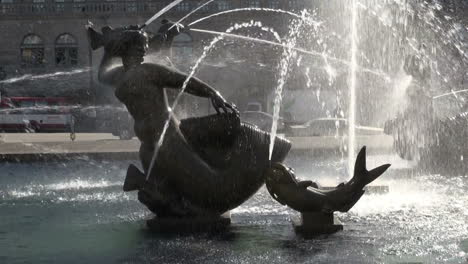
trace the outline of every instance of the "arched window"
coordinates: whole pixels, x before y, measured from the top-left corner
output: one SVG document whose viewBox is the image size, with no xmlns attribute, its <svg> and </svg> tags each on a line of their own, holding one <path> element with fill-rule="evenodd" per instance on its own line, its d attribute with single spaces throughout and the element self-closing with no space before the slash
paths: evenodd
<svg viewBox="0 0 468 264">
<path fill-rule="evenodd" d="M 186 60 L 191 58 L 193 49 L 193 40 L 192 38 L 189 34 L 185 33 L 181 33 L 174 38 L 172 44 L 172 55 L 176 62 L 183 60 Z"/>
<path fill-rule="evenodd" d="M 227 10 L 231 8 L 231 3 L 229 1 L 225 0 L 219 0 L 218 2 L 217 0 L 218 8 L 221 11 Z"/>
<path fill-rule="evenodd" d="M 77 65 L 78 61 L 78 47 L 76 39 L 71 35 L 66 33 L 58 36 L 55 43 L 55 57 L 56 65 L 63 66 L 72 66 Z"/>
<path fill-rule="evenodd" d="M 37 35 L 33 34 L 28 34 L 30 35 L 25 36 L 21 44 L 21 64 L 26 67 L 39 66 L 44 64 L 44 44 L 42 38 Z"/>
<path fill-rule="evenodd" d="M 261 6 L 260 1 L 261 0 L 248 0 L 247 3 L 247 7 L 255 8 L 259 8 Z"/>
<path fill-rule="evenodd" d="M 290 0 L 288 1 L 289 9 L 292 10 L 297 10 L 299 8 L 298 3 L 296 0 Z"/>
<path fill-rule="evenodd" d="M 280 8 L 280 1 L 278 0 L 272 0 L 268 1 L 268 7 L 273 9 L 277 9 Z"/>
<path fill-rule="evenodd" d="M 179 3 L 176 7 L 176 10 L 180 12 L 187 12 L 191 11 L 191 3 L 189 2 L 183 2 Z"/>
</svg>

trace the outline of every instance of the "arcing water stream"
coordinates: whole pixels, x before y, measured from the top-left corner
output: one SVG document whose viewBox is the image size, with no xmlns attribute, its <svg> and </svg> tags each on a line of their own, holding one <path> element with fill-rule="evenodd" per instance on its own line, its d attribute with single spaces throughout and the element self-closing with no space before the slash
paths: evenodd
<svg viewBox="0 0 468 264">
<path fill-rule="evenodd" d="M 147 173 L 146 178 L 148 180 L 157 158 L 159 150 L 163 143 L 167 130 L 169 127 L 173 111 L 177 105 L 181 97 L 184 93 L 189 81 L 195 74 L 202 61 L 203 61 L 212 49 L 219 41 L 223 40 L 224 36 L 220 35 L 212 40 L 210 44 L 205 47 L 203 52 L 196 62 L 187 78 L 184 82 L 172 105 L 168 110 L 169 114 L 168 118 L 165 123 L 164 127 L 158 140 L 155 145 L 153 156 L 150 163 Z M 256 27 L 262 30 L 273 34 L 273 36 L 278 37 L 278 34 L 273 30 L 269 28 L 263 26 L 260 22 L 251 21 L 244 23 L 240 24 L 236 24 L 226 30 L 227 35 L 228 34 L 235 30 L 238 30 L 242 28 Z"/>
<path fill-rule="evenodd" d="M 215 35 L 222 35 L 225 37 L 244 40 L 274 46 L 285 48 L 288 48 L 286 44 L 252 37 L 229 33 L 195 28 L 190 28 L 191 31 L 210 34 Z M 327 62 L 329 60 L 341 65 L 348 66 L 346 67 L 351 67 L 350 62 L 343 59 L 336 58 L 325 54 L 322 52 L 315 51 L 297 47 L 292 47 L 292 50 L 308 55 L 324 58 Z M 386 80 L 389 78 L 389 75 L 383 72 L 366 68 L 361 67 L 356 64 L 356 68 L 360 71 L 378 76 Z M 323 67 L 329 67 L 329 63 L 324 63 L 327 64 Z"/>
<path fill-rule="evenodd" d="M 63 76 L 79 74 L 80 73 L 88 72 L 91 70 L 88 68 L 80 68 L 82 69 L 77 69 L 70 71 L 62 71 L 51 73 L 34 75 L 30 74 L 23 75 L 18 77 L 15 77 L 0 81 L 0 84 L 7 84 L 19 82 L 24 81 L 32 81 L 42 79 L 49 79 Z"/>
<path fill-rule="evenodd" d="M 286 48 L 284 48 L 281 61 L 279 66 L 280 72 L 276 89 L 275 88 L 275 93 L 273 111 L 273 116 L 272 125 L 270 133 L 269 159 L 271 160 L 275 143 L 275 139 L 277 135 L 278 123 L 283 93 L 283 89 L 287 79 L 290 68 L 290 62 L 294 59 L 295 55 L 293 48 L 295 47 L 297 38 L 302 26 L 302 20 L 297 21 L 299 22 L 293 24 L 287 39 L 287 43 L 285 43 Z"/>
<path fill-rule="evenodd" d="M 205 20 L 212 18 L 216 16 L 225 15 L 230 13 L 239 12 L 253 12 L 251 11 L 269 12 L 287 14 L 292 16 L 298 19 L 303 19 L 303 16 L 296 13 L 280 9 L 262 8 L 257 8 L 252 7 L 248 8 L 240 8 L 228 10 L 216 13 L 203 17 L 188 24 L 188 26 L 192 26 Z M 312 24 L 318 25 L 321 23 L 308 18 L 307 19 L 307 23 Z"/>
<path fill-rule="evenodd" d="M 357 78 L 356 74 L 357 66 L 357 46 L 358 36 L 357 21 L 358 13 L 357 0 L 352 0 L 352 4 L 351 31 L 350 38 L 351 36 L 351 53 L 349 93 L 348 127 L 348 174 L 350 178 L 353 176 L 354 164 L 354 159 L 356 151 L 356 92 Z"/>
<path fill-rule="evenodd" d="M 182 22 L 187 18 L 199 10 L 208 5 L 214 1 L 216 0 L 209 0 L 200 5 L 198 7 L 191 11 L 186 15 L 181 18 L 173 25 L 168 29 L 168 31 L 172 29 L 173 27 L 178 25 Z"/>
</svg>

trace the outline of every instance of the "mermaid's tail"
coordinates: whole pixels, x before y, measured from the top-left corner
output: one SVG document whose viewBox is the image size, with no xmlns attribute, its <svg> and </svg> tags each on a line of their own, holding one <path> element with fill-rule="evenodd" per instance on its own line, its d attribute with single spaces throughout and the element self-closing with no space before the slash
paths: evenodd
<svg viewBox="0 0 468 264">
<path fill-rule="evenodd" d="M 146 178 L 144 173 L 143 173 L 135 166 L 136 165 L 130 164 L 127 170 L 127 172 L 123 187 L 123 191 L 127 192 L 141 189 L 144 187 Z"/>
<path fill-rule="evenodd" d="M 269 167 L 271 162 L 282 162 L 292 146 L 287 140 L 276 138 L 275 145 L 271 161 L 269 159 L 270 134 L 253 126 L 241 123 L 237 117 L 222 115 L 214 115 L 205 117 L 182 120 L 179 127 L 180 132 L 170 128 L 158 155 L 155 168 L 150 176 L 150 182 L 154 182 L 156 192 L 160 188 L 165 200 L 174 201 L 180 198 L 189 204 L 188 211 L 197 214 L 201 212 L 218 214 L 237 207 L 254 194 L 265 183 L 264 170 Z M 143 190 L 151 192 L 151 188 L 146 188 L 145 175 L 134 166 L 130 164 L 124 186 L 124 191 Z M 163 208 L 155 201 L 156 206 L 151 208 L 150 195 L 146 195 L 143 200 L 150 209 Z M 160 180 L 164 181 L 166 187 L 160 187 Z M 173 194 L 176 198 L 169 198 Z M 181 131 L 184 136 L 179 135 Z"/>
</svg>

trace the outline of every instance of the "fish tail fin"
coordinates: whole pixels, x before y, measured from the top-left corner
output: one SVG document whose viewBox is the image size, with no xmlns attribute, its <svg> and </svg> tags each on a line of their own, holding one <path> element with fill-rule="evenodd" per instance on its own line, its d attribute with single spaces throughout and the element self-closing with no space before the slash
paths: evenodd
<svg viewBox="0 0 468 264">
<path fill-rule="evenodd" d="M 384 173 L 392 164 L 386 164 L 373 169 L 368 171 L 366 167 L 366 147 L 364 146 L 360 151 L 357 156 L 354 171 L 354 175 L 351 182 L 355 184 L 360 188 L 365 188 L 363 187 L 372 182 Z"/>
<path fill-rule="evenodd" d="M 127 172 L 123 187 L 123 190 L 126 192 L 137 190 L 141 189 L 144 185 L 146 180 L 145 174 L 140 171 L 135 165 L 131 164 L 130 164 L 127 170 Z"/>
<path fill-rule="evenodd" d="M 95 30 L 91 27 L 88 27 L 87 32 L 89 42 L 92 49 L 95 50 L 99 48 L 104 46 L 104 38 L 103 34 L 100 33 Z"/>
</svg>

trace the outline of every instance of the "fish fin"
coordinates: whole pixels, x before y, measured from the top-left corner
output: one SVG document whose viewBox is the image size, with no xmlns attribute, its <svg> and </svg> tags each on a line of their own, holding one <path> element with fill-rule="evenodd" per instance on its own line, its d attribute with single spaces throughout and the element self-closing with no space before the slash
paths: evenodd
<svg viewBox="0 0 468 264">
<path fill-rule="evenodd" d="M 362 147 L 357 156 L 356 159 L 354 170 L 354 176 L 359 175 L 363 175 L 367 174 L 366 163 L 366 146 L 365 146 L 363 147 Z"/>
<path fill-rule="evenodd" d="M 140 171 L 135 165 L 131 164 L 130 164 L 127 170 L 127 172 L 123 187 L 123 189 L 125 192 L 137 190 L 141 189 L 144 185 L 146 180 L 145 174 Z"/>
<path fill-rule="evenodd" d="M 93 28 L 92 27 L 88 27 L 87 30 L 88 38 L 90 45 L 93 50 L 95 50 L 99 48 L 104 46 L 104 39 L 103 34 L 102 34 L 98 32 Z"/>
<path fill-rule="evenodd" d="M 386 164 L 373 169 L 370 171 L 367 170 L 366 165 L 366 147 L 364 146 L 360 151 L 357 156 L 354 171 L 354 175 L 351 181 L 353 184 L 357 184 L 361 188 L 372 182 L 384 173 L 392 164 Z"/>
<path fill-rule="evenodd" d="M 373 181 L 385 172 L 391 165 L 392 164 L 385 164 L 380 166 L 376 168 L 375 168 L 368 172 L 368 175 L 367 175 L 369 183 Z"/>
</svg>

